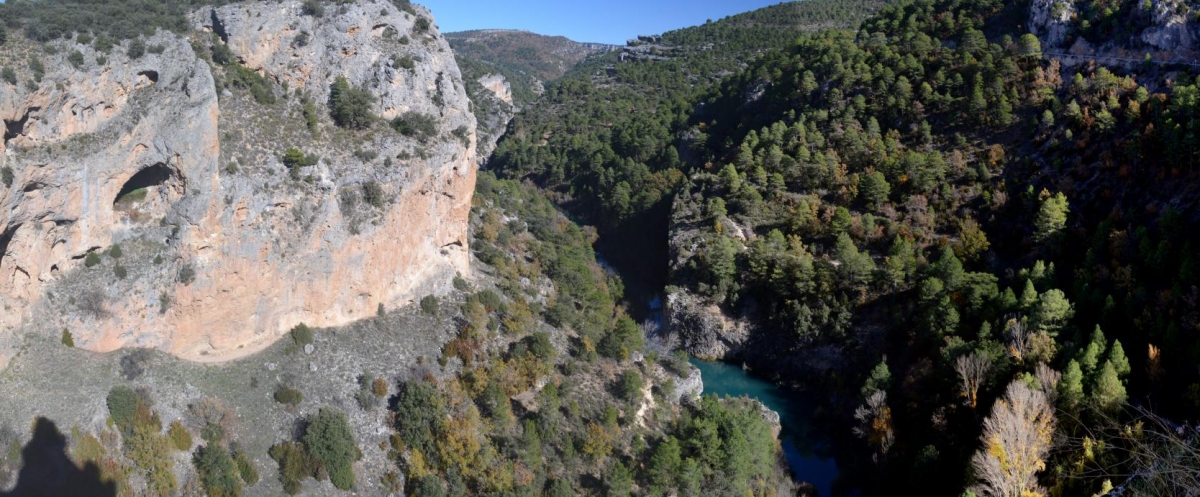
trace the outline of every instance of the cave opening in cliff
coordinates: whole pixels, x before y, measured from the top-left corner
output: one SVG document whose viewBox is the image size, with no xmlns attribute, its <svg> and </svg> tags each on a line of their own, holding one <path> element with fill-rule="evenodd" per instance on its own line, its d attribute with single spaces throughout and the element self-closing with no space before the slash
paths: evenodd
<svg viewBox="0 0 1200 497">
<path fill-rule="evenodd" d="M 174 170 L 162 162 L 141 169 L 125 182 L 114 198 L 113 202 L 114 210 L 125 215 L 132 221 L 141 222 L 161 218 L 166 212 L 171 202 L 182 196 L 183 187 L 181 179 Z"/>
<path fill-rule="evenodd" d="M 8 251 L 8 248 L 16 232 L 20 225 L 11 226 L 11 227 L 0 233 L 0 267 L 3 267 Z"/>
<path fill-rule="evenodd" d="M 33 108 L 27 110 L 21 118 L 17 120 L 4 120 L 5 130 L 3 140 L 6 147 L 9 141 L 23 134 L 26 125 L 32 112 L 39 109 Z"/>
</svg>

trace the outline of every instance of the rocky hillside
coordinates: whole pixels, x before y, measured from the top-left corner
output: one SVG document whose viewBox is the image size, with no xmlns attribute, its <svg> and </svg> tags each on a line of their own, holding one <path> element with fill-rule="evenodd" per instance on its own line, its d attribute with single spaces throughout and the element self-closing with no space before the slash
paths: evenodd
<svg viewBox="0 0 1200 497">
<path fill-rule="evenodd" d="M 541 94 L 543 84 L 559 79 L 577 64 L 592 54 L 608 52 L 620 48 L 613 45 L 577 42 L 561 36 L 547 36 L 526 31 L 493 29 L 447 33 L 446 37 L 457 54 L 479 61 L 510 73 L 509 79 L 521 78 L 520 84 L 528 84 L 528 90 L 535 94 Z"/>
<path fill-rule="evenodd" d="M 1141 61 L 1147 56 L 1158 62 L 1194 62 L 1200 46 L 1200 24 L 1196 23 L 1199 5 L 1189 0 L 1125 0 L 1102 2 L 1074 0 L 1035 0 L 1030 4 L 1029 29 L 1040 38 L 1047 51 L 1112 58 L 1126 58 L 1132 61 Z M 1103 63 L 1120 63 L 1115 60 L 1104 60 Z"/>
<path fill-rule="evenodd" d="M 158 348 L 189 360 L 222 361 L 264 348 L 297 323 L 326 326 L 343 324 L 442 290 L 467 264 L 467 223 L 475 177 L 475 122 L 453 54 L 425 8 L 381 0 L 369 0 L 313 11 L 294 1 L 248 2 L 195 11 L 180 32 L 161 30 L 151 37 L 113 45 L 83 34 L 38 43 L 13 36 L 0 48 L 5 84 L 0 84 L 0 114 L 6 125 L 0 160 L 0 292 L 5 312 L 0 313 L 0 366 L 17 351 L 27 322 L 48 320 L 73 331 L 76 346 L 101 352 L 131 346 Z M 337 110 L 348 98 L 368 107 L 370 115 L 339 116 Z M 347 84 L 331 99 L 334 83 L 344 77 Z"/>
</svg>

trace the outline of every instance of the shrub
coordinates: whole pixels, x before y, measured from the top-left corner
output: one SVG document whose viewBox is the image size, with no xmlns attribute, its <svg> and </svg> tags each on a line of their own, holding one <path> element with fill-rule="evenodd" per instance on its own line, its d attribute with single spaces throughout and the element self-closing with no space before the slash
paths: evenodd
<svg viewBox="0 0 1200 497">
<path fill-rule="evenodd" d="M 415 68 L 415 61 L 413 57 L 409 55 L 402 56 L 398 56 L 393 58 L 393 66 L 401 68 L 411 70 Z"/>
<path fill-rule="evenodd" d="M 94 252 L 89 252 L 85 257 L 84 263 L 85 267 L 90 268 L 100 264 L 101 261 L 99 256 Z"/>
<path fill-rule="evenodd" d="M 623 372 L 618 381 L 618 392 L 621 397 L 628 401 L 633 401 L 642 395 L 643 381 L 641 375 L 632 368 Z"/>
<path fill-rule="evenodd" d="M 422 477 L 414 479 L 410 485 L 411 495 L 421 497 L 445 497 L 449 495 L 444 481 L 436 475 L 427 475 Z"/>
<path fill-rule="evenodd" d="M 453 285 L 456 290 L 463 291 L 470 291 L 470 284 L 460 273 L 456 273 L 455 277 L 453 279 Z"/>
<path fill-rule="evenodd" d="M 311 35 L 308 31 L 302 31 L 297 34 L 293 40 L 292 44 L 294 47 L 301 48 L 306 46 L 310 43 Z"/>
<path fill-rule="evenodd" d="M 17 85 L 17 76 L 15 72 L 11 67 L 5 66 L 0 72 L 0 77 L 6 82 L 11 85 Z"/>
<path fill-rule="evenodd" d="M 423 312 L 436 317 L 439 313 L 440 301 L 435 295 L 429 295 L 420 300 L 420 306 Z"/>
<path fill-rule="evenodd" d="M 79 50 L 74 50 L 68 55 L 67 60 L 71 65 L 77 69 L 81 68 L 85 62 L 84 56 Z"/>
<path fill-rule="evenodd" d="M 170 309 L 171 303 L 171 296 L 165 291 L 160 294 L 159 301 L 160 306 L 159 310 L 160 314 L 165 314 Z"/>
<path fill-rule="evenodd" d="M 427 18 L 422 16 L 418 17 L 414 24 L 414 30 L 419 33 L 427 33 L 431 26 L 431 21 Z"/>
<path fill-rule="evenodd" d="M 260 478 L 257 469 L 247 455 L 246 452 L 237 442 L 231 443 L 230 449 L 232 453 L 240 475 L 243 482 L 251 486 L 257 483 Z"/>
<path fill-rule="evenodd" d="M 190 264 L 184 264 L 181 268 L 178 274 L 178 281 L 185 285 L 189 285 L 195 280 L 196 274 L 194 267 Z"/>
<path fill-rule="evenodd" d="M 286 493 L 293 495 L 299 493 L 301 486 L 301 480 L 313 473 L 313 462 L 302 444 L 290 441 L 285 441 L 270 447 L 268 455 L 279 464 L 279 478 Z"/>
<path fill-rule="evenodd" d="M 115 244 L 109 249 L 108 254 L 110 257 L 118 259 L 122 257 L 123 253 L 122 249 L 119 244 Z"/>
<path fill-rule="evenodd" d="M 374 118 L 369 111 L 376 98 L 366 89 L 353 87 L 344 76 L 339 76 L 332 85 L 329 102 L 331 117 L 338 126 L 349 129 L 363 129 L 369 126 Z"/>
<path fill-rule="evenodd" d="M 237 467 L 229 453 L 225 448 L 215 444 L 212 444 L 198 448 L 193 458 L 193 462 L 207 495 L 211 497 L 233 497 L 241 495 L 241 483 L 238 477 Z"/>
<path fill-rule="evenodd" d="M 392 120 L 390 124 L 393 129 L 405 136 L 418 139 L 423 142 L 437 135 L 437 126 L 436 119 L 430 115 L 415 111 L 409 111 Z"/>
<path fill-rule="evenodd" d="M 221 42 L 219 38 L 214 35 L 214 39 L 212 45 L 212 58 L 214 62 L 225 67 L 234 61 L 234 55 L 232 51 L 225 43 Z"/>
<path fill-rule="evenodd" d="M 201 438 L 210 443 L 219 443 L 234 432 L 236 418 L 230 409 L 218 400 L 209 397 L 205 397 L 195 404 L 189 405 L 185 417 L 189 425 L 200 432 Z"/>
<path fill-rule="evenodd" d="M 153 54 L 162 54 L 165 50 L 165 46 L 161 44 L 156 44 L 148 46 L 148 51 Z"/>
<path fill-rule="evenodd" d="M 363 183 L 363 199 L 367 204 L 377 208 L 383 207 L 385 197 L 383 189 L 379 182 L 374 180 L 369 180 Z"/>
<path fill-rule="evenodd" d="M 146 44 L 139 38 L 138 38 L 131 41 L 126 53 L 131 59 L 140 59 L 146 52 Z"/>
<path fill-rule="evenodd" d="M 68 329 L 64 328 L 62 331 L 61 340 L 62 344 L 69 348 L 73 348 L 75 346 L 72 333 Z"/>
<path fill-rule="evenodd" d="M 193 440 L 191 434 L 180 420 L 175 420 L 170 425 L 168 432 L 168 436 L 171 441 L 174 448 L 180 451 L 187 451 L 193 446 Z"/>
<path fill-rule="evenodd" d="M 371 390 L 374 395 L 381 398 L 386 396 L 388 392 L 388 383 L 385 379 L 381 377 L 376 377 L 373 381 L 371 385 Z"/>
<path fill-rule="evenodd" d="M 469 130 L 467 126 L 463 125 L 452 131 L 452 135 L 460 140 L 464 147 L 470 146 L 470 141 Z"/>
<path fill-rule="evenodd" d="M 145 371 L 146 365 L 149 361 L 151 356 L 149 350 L 145 349 L 134 349 L 123 355 L 120 361 L 120 368 L 122 377 L 129 381 L 132 381 L 140 377 Z"/>
<path fill-rule="evenodd" d="M 319 0 L 305 0 L 302 6 L 302 14 L 318 18 L 324 16 L 324 9 Z"/>
<path fill-rule="evenodd" d="M 274 394 L 274 400 L 279 403 L 294 407 L 303 401 L 303 395 L 299 390 L 280 384 Z"/>
<path fill-rule="evenodd" d="M 302 348 L 307 345 L 314 343 L 315 336 L 313 330 L 303 323 L 300 323 L 291 329 L 289 333 L 295 345 Z"/>
<path fill-rule="evenodd" d="M 29 67 L 33 74 L 33 81 L 40 83 L 45 74 L 45 68 L 40 59 L 33 55 L 29 56 Z"/>
<path fill-rule="evenodd" d="M 229 65 L 228 80 L 230 85 L 234 87 L 249 90 L 252 96 L 256 102 L 262 105 L 270 105 L 276 103 L 276 97 L 271 83 L 268 79 L 256 72 L 237 63 L 233 63 Z"/>
<path fill-rule="evenodd" d="M 113 268 L 114 275 L 119 279 L 125 279 L 128 273 L 126 268 L 124 266 L 117 264 Z"/>
<path fill-rule="evenodd" d="M 141 401 L 136 392 L 125 386 L 120 385 L 112 388 L 106 398 L 106 402 L 111 418 L 116 426 L 126 432 L 133 424 L 134 415 Z"/>
<path fill-rule="evenodd" d="M 334 486 L 342 490 L 350 490 L 354 483 L 353 463 L 362 457 L 356 444 L 352 430 L 344 413 L 330 408 L 322 408 L 309 424 L 304 437 L 304 443 L 309 453 L 325 467 Z"/>
</svg>

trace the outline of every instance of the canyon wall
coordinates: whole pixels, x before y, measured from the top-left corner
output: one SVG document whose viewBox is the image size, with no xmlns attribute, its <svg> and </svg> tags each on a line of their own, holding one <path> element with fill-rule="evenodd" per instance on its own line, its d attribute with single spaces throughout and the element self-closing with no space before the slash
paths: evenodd
<svg viewBox="0 0 1200 497">
<path fill-rule="evenodd" d="M 379 0 L 327 7 L 322 16 L 305 15 L 299 1 L 241 3 L 194 12 L 188 33 L 160 32 L 144 42 L 151 50 L 135 59 L 125 53 L 128 41 L 105 54 L 70 40 L 51 41 L 50 47 L 10 41 L 0 59 L 18 70 L 19 84 L 0 84 L 0 118 L 5 120 L 0 204 L 0 367 L 19 350 L 25 323 L 52 319 L 71 332 L 76 346 L 103 352 L 125 347 L 156 347 L 192 361 L 222 361 L 252 353 L 274 342 L 297 323 L 334 327 L 447 290 L 454 274 L 468 267 L 467 226 L 475 175 L 475 123 L 453 55 L 424 7 L 402 11 L 390 2 Z M 339 76 L 374 95 L 371 110 L 380 120 L 362 131 L 334 126 L 327 105 L 331 86 Z M 415 135 L 395 132 L 386 122 L 397 118 L 432 122 L 431 133 Z M 44 77 L 15 62 L 32 52 L 44 62 Z M 301 165 L 284 165 L 282 157 L 293 146 L 308 156 Z M 226 47 L 236 60 L 224 65 L 211 59 Z M 84 56 L 82 65 L 69 60 L 76 50 Z"/>
</svg>

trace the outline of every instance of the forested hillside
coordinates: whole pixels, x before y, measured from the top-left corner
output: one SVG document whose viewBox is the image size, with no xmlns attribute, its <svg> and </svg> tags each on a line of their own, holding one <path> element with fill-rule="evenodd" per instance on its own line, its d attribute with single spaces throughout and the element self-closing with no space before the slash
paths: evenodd
<svg viewBox="0 0 1200 497">
<path fill-rule="evenodd" d="M 782 4 L 720 20 L 701 26 L 673 31 L 635 47 L 586 60 L 548 89 L 543 97 L 515 119 L 492 159 L 491 167 L 504 177 L 531 177 L 556 194 L 556 199 L 585 221 L 599 226 L 605 236 L 601 242 L 624 246 L 627 250 L 609 254 L 621 262 L 655 274 L 659 283 L 665 282 L 666 233 L 671 194 L 683 184 L 687 167 L 675 143 L 695 109 L 695 103 L 711 84 L 740 70 L 759 53 L 785 46 L 800 34 L 831 26 L 853 26 L 885 2 L 878 0 L 819 0 Z"/>
<path fill-rule="evenodd" d="M 1200 386 L 1195 235 L 1196 90 L 1191 74 L 1152 61 L 1132 69 L 1064 65 L 1042 54 L 1040 39 L 1022 30 L 1030 4 L 995 0 L 898 1 L 854 29 L 769 34 L 772 26 L 746 21 L 771 9 L 645 40 L 640 49 L 587 61 L 513 124 L 493 163 L 500 176 L 531 178 L 584 220 L 646 272 L 671 267 L 668 292 L 697 309 L 716 304 L 724 315 L 749 324 L 750 335 L 724 358 L 749 362 L 760 372 L 819 391 L 829 400 L 826 422 L 840 437 L 841 489 L 881 494 L 900 488 L 937 495 L 1096 494 L 1117 485 L 1137 494 L 1177 494 L 1196 480 L 1195 436 L 1187 427 L 1176 433 L 1155 413 L 1181 422 L 1200 414 Z M 802 2 L 775 6 L 823 28 L 816 15 L 850 20 L 874 4 Z"/>
</svg>

